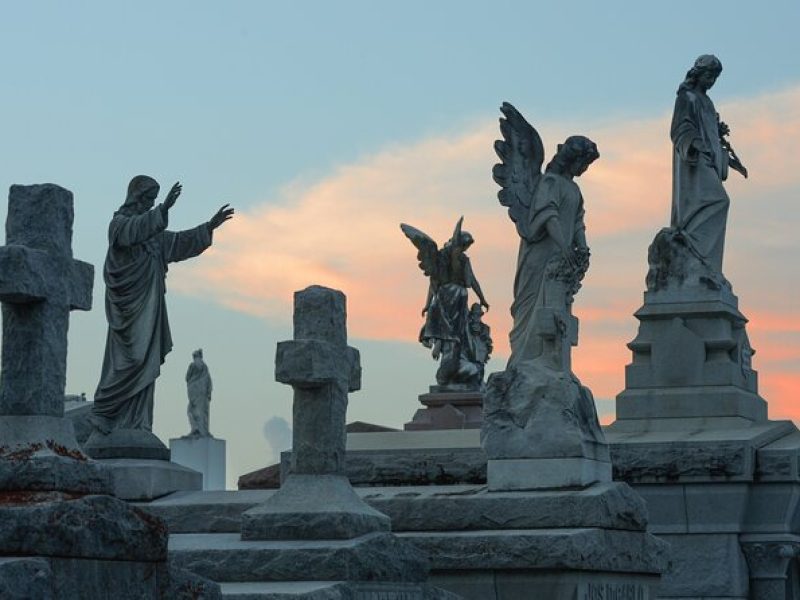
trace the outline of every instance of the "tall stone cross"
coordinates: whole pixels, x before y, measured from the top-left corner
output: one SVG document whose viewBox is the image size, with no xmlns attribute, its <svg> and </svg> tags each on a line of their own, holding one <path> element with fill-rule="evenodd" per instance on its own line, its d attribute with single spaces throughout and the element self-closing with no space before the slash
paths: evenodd
<svg viewBox="0 0 800 600">
<path fill-rule="evenodd" d="M 2 304 L 2 371 L 0 375 L 0 417 L 8 415 L 37 415 L 62 417 L 66 373 L 67 335 L 70 309 L 90 310 L 92 301 L 93 265 L 72 258 L 73 197 L 71 192 L 53 184 L 27 186 L 13 185 L 10 190 L 6 232 L 6 246 L 0 247 L 0 300 Z"/>
<path fill-rule="evenodd" d="M 294 339 L 278 343 L 276 357 L 276 381 L 294 386 L 292 474 L 344 474 L 345 460 L 347 393 L 361 388 L 361 369 L 358 349 L 347 346 L 345 295 L 339 291 L 319 286 L 312 286 L 294 294 Z"/>
</svg>

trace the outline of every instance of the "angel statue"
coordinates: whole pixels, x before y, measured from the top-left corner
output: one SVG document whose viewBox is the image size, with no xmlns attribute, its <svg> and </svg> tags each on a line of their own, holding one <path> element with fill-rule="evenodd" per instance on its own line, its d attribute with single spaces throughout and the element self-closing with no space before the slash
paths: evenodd
<svg viewBox="0 0 800 600">
<path fill-rule="evenodd" d="M 514 285 L 514 298 L 511 310 L 513 325 L 510 335 L 511 356 L 508 365 L 536 359 L 545 360 L 551 368 L 570 371 L 570 349 L 577 341 L 577 320 L 571 315 L 571 305 L 589 264 L 589 251 L 585 237 L 583 198 L 574 178 L 580 176 L 599 155 L 596 144 L 584 136 L 571 136 L 558 146 L 556 154 L 541 174 L 540 170 L 544 159 L 544 148 L 539 134 L 510 103 L 502 103 L 500 129 L 504 139 L 495 142 L 495 151 L 503 163 L 494 165 L 493 178 L 502 188 L 498 193 L 499 202 L 506 207 L 521 239 Z"/>
<path fill-rule="evenodd" d="M 473 289 L 482 307 L 488 311 L 489 307 L 478 282 L 473 273 L 469 257 L 465 253 L 474 241 L 472 235 L 462 230 L 463 216 L 458 220 L 452 238 L 440 249 L 435 241 L 425 233 L 407 224 L 401 224 L 401 229 L 418 250 L 419 266 L 429 279 L 429 286 L 426 302 L 421 314 L 427 318 L 419 334 L 419 340 L 426 348 L 431 348 L 434 360 L 441 360 L 436 376 L 437 383 L 443 388 L 458 389 L 479 389 L 482 384 L 484 364 L 488 358 L 488 352 L 474 352 L 475 348 L 486 347 L 485 339 L 470 339 L 474 335 L 487 335 L 486 330 L 470 326 L 470 310 L 468 306 L 468 289 Z"/>
</svg>

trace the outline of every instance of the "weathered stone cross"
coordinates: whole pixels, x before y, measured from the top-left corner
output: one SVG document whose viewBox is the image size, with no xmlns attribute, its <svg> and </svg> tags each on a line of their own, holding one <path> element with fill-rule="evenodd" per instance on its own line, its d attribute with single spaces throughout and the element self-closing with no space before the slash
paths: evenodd
<svg viewBox="0 0 800 600">
<path fill-rule="evenodd" d="M 0 247 L 0 300 L 2 304 L 2 372 L 0 376 L 0 415 L 30 415 L 63 416 L 63 397 L 65 386 L 69 312 L 73 309 L 90 310 L 92 300 L 93 266 L 72 258 L 73 201 L 71 192 L 53 184 L 27 186 L 13 185 L 10 190 L 6 232 L 6 246 Z"/>
<path fill-rule="evenodd" d="M 294 294 L 294 340 L 279 342 L 276 355 L 276 380 L 294 386 L 293 419 L 293 446 L 291 470 L 278 491 L 264 503 L 245 512 L 242 517 L 241 536 L 243 540 L 288 539 L 349 539 L 376 532 L 390 531 L 390 518 L 367 505 L 353 490 L 345 472 L 347 392 L 359 390 L 361 372 L 359 354 L 356 349 L 347 346 L 345 296 L 342 292 L 318 286 L 312 286 Z"/>
<path fill-rule="evenodd" d="M 294 340 L 281 342 L 277 345 L 276 364 L 276 381 L 294 386 L 292 474 L 344 474 L 345 457 L 347 393 L 360 389 L 361 368 L 358 350 L 347 345 L 345 296 L 342 292 L 318 286 L 312 286 L 294 294 Z"/>
</svg>

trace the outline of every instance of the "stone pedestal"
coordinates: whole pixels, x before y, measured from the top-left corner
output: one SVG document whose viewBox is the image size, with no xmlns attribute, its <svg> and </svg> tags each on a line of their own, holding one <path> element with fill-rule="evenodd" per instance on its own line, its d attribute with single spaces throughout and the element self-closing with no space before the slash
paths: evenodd
<svg viewBox="0 0 800 600">
<path fill-rule="evenodd" d="M 479 390 L 459 390 L 443 389 L 439 386 L 431 386 L 430 392 L 419 396 L 419 401 L 425 407 L 416 411 L 412 420 L 404 425 L 404 430 L 409 431 L 458 429 L 479 429 L 482 421 L 483 393 Z"/>
<path fill-rule="evenodd" d="M 747 338 L 746 321 L 728 282 L 699 259 L 671 228 L 659 232 L 649 251 L 650 270 L 643 305 L 635 314 L 640 323 L 637 337 L 628 345 L 632 352 L 632 363 L 626 367 L 626 388 L 617 396 L 617 420 L 606 429 L 614 467 L 614 479 L 629 483 L 646 499 L 653 532 L 672 544 L 669 567 L 658 590 L 659 597 L 722 598 L 800 598 L 800 584 L 794 556 L 798 548 L 797 525 L 800 520 L 800 431 L 789 421 L 768 421 L 766 402 L 758 395 L 758 379 L 751 362 L 754 352 Z"/>
<path fill-rule="evenodd" d="M 611 480 L 611 466 L 608 448 L 599 425 L 591 393 L 571 372 L 554 369 L 545 362 L 536 360 L 509 366 L 505 372 L 492 374 L 487 385 L 481 441 L 488 459 L 487 482 L 490 490 L 497 491 L 584 487 L 593 483 Z"/>
<path fill-rule="evenodd" d="M 180 438 L 171 438 L 169 442 L 172 461 L 178 464 L 199 472 L 203 475 L 203 481 L 202 490 L 221 490 L 226 488 L 226 444 L 225 440 L 209 437 L 182 437 Z"/>
<path fill-rule="evenodd" d="M 199 490 L 203 488 L 203 477 L 202 473 L 170 460 L 170 450 L 151 432 L 144 430 L 118 429 L 105 436 L 95 429 L 84 446 L 86 452 L 106 468 L 111 478 L 113 495 L 131 501 L 146 501 L 179 491 Z"/>
<path fill-rule="evenodd" d="M 57 186 L 50 185 L 12 186 L 6 228 L 8 245 L 0 248 L 0 300 L 3 304 L 2 367 L 0 397 L 0 564 L 0 598 L 116 598 L 120 600 L 163 597 L 186 598 L 183 591 L 169 588 L 171 575 L 167 563 L 167 529 L 165 523 L 107 494 L 111 489 L 108 470 L 86 456 L 77 443 L 71 422 L 64 417 L 64 387 L 67 352 L 67 329 L 70 310 L 91 308 L 92 266 L 73 259 L 71 247 L 73 212 L 72 193 Z M 210 598 L 202 586 L 194 588 L 196 598 Z"/>
</svg>

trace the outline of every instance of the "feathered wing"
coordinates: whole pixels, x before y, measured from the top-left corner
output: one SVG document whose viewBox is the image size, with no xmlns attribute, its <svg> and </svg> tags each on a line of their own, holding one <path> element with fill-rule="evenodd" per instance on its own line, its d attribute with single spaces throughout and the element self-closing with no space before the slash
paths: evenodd
<svg viewBox="0 0 800 600">
<path fill-rule="evenodd" d="M 419 265 L 425 275 L 429 277 L 438 278 L 438 256 L 439 250 L 435 241 L 426 234 L 415 227 L 402 223 L 400 226 L 402 231 L 418 250 L 418 255 Z"/>
<path fill-rule="evenodd" d="M 494 148 L 502 162 L 493 166 L 493 178 L 502 188 L 498 193 L 500 204 L 508 208 L 509 216 L 515 223 L 520 236 L 527 237 L 525 232 L 528 211 L 541 175 L 541 166 L 544 160 L 544 150 L 542 141 L 536 129 L 508 102 L 504 102 L 500 109 L 504 116 L 500 118 L 500 129 L 503 139 L 495 141 Z"/>
</svg>

